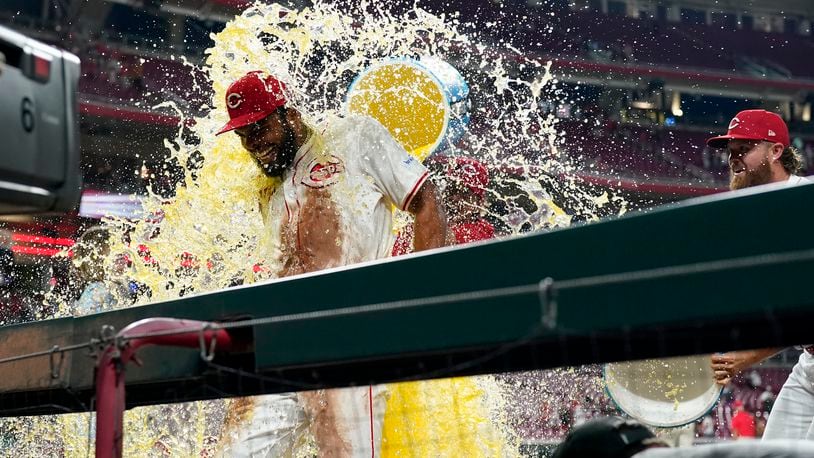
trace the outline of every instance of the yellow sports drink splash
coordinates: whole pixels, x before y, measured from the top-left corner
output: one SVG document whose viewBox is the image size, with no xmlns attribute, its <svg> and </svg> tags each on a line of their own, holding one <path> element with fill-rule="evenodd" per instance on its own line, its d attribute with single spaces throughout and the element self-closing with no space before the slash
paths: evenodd
<svg viewBox="0 0 814 458">
<path fill-rule="evenodd" d="M 517 445 L 505 422 L 500 419 L 500 388 L 488 377 L 470 377 L 388 384 L 388 397 L 383 426 L 382 457 L 426 456 L 441 457 L 497 457 L 518 455 Z M 405 59 L 386 59 L 367 68 L 351 85 L 348 96 L 347 109 L 350 113 L 365 114 L 378 120 L 408 152 L 423 161 L 444 142 L 453 143 L 455 133 L 449 133 L 451 121 L 458 126 L 462 125 L 465 112 L 452 113 L 452 104 L 464 102 L 468 89 L 459 74 L 447 64 L 424 57 L 423 62 Z"/>
<path fill-rule="evenodd" d="M 385 415 L 382 448 L 382 457 L 410 457 L 414 456 L 451 457 L 519 457 L 517 439 L 505 419 L 505 407 L 499 386 L 490 376 L 455 378 L 394 384 L 388 386 L 390 394 Z"/>
<path fill-rule="evenodd" d="M 141 303 L 220 289 L 237 281 L 248 284 L 273 277 L 279 266 L 271 265 L 264 250 L 276 230 L 264 226 L 260 208 L 278 183 L 264 176 L 234 135 L 213 135 L 228 120 L 224 99 L 227 86 L 249 71 L 263 70 L 280 78 L 290 90 L 290 102 L 312 125 L 356 109 L 377 117 L 409 151 L 423 158 L 440 145 L 480 159 L 493 172 L 487 198 L 509 209 L 524 207 L 509 218 L 484 208 L 494 218 L 503 220 L 509 233 L 566 226 L 571 220 L 551 201 L 552 192 L 570 199 L 569 212 L 588 220 L 615 196 L 594 196 L 566 177 L 571 167 L 565 159 L 554 116 L 540 111 L 541 104 L 559 97 L 548 63 L 528 59 L 510 48 L 496 52 L 477 38 L 477 26 L 462 23 L 454 11 L 442 17 L 415 6 L 396 14 L 366 0 L 348 8 L 316 1 L 312 7 L 295 10 L 260 2 L 227 23 L 223 31 L 212 36 L 214 43 L 201 68 L 212 82 L 213 98 L 190 123 L 184 112 L 177 136 L 165 142 L 170 162 L 184 168 L 184 178 L 170 201 L 152 193 L 141 200 L 146 216 L 139 220 L 108 219 L 104 222 L 113 232 L 110 256 L 104 261 L 109 280 L 123 276 L 147 286 L 153 295 L 140 298 Z M 383 445 L 386 456 L 513 456 L 517 451 L 515 439 L 502 422 L 503 407 L 498 383 L 488 377 L 415 382 L 393 385 L 387 409 Z M 211 453 L 229 439 L 222 433 L 251 416 L 252 408 L 237 401 L 214 401 L 135 409 L 125 415 L 125 454 L 132 456 L 201 456 Z M 5 453 L 23 456 L 84 456 L 93 447 L 88 415 L 68 415 L 52 418 L 3 420 Z M 454 136 L 464 139 L 465 149 L 450 143 L 450 132 L 461 116 L 426 59 L 449 62 L 467 77 L 474 129 L 459 126 Z M 125 253 L 133 262 L 132 270 L 121 273 L 115 260 Z M 418 94 L 408 106 L 399 105 L 405 94 Z M 397 66 L 379 64 L 401 60 Z M 418 272 L 414 281 L 424 281 Z"/>
</svg>

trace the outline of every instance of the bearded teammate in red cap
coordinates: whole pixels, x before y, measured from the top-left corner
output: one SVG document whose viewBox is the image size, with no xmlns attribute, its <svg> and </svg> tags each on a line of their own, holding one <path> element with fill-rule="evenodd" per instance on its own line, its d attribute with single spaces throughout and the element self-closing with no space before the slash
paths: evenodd
<svg viewBox="0 0 814 458">
<path fill-rule="evenodd" d="M 807 179 L 797 176 L 802 165 L 800 154 L 790 145 L 789 133 L 785 122 L 779 115 L 763 110 L 746 110 L 737 114 L 731 121 L 726 135 L 710 138 L 706 143 L 712 148 L 727 148 L 729 154 L 730 176 L 730 188 L 734 190 L 764 184 L 785 182 L 791 185 L 806 183 Z"/>
<path fill-rule="evenodd" d="M 706 142 L 711 147 L 728 149 L 729 154 L 730 176 L 730 188 L 734 190 L 773 183 L 782 183 L 789 186 L 811 183 L 809 179 L 796 175 L 800 171 L 802 162 L 799 153 L 790 145 L 788 129 L 783 119 L 777 114 L 763 110 L 746 110 L 737 114 L 731 121 L 726 135 L 711 138 Z M 798 362 L 780 392 L 771 412 L 763 435 L 763 439 L 803 439 L 814 440 L 814 346 L 805 346 Z M 731 352 L 712 356 L 712 367 L 717 382 L 725 386 L 737 373 L 780 352 L 782 347 L 756 350 Z"/>
<path fill-rule="evenodd" d="M 266 226 L 273 235 L 267 262 L 278 269 L 278 276 L 292 275 L 382 258 L 390 255 L 395 239 L 392 223 L 391 205 L 415 215 L 415 247 L 417 251 L 443 246 L 447 237 L 446 217 L 426 168 L 402 148 L 384 127 L 372 118 L 361 116 L 335 117 L 318 127 L 309 125 L 297 109 L 287 104 L 286 86 L 275 78 L 262 72 L 250 72 L 227 88 L 226 103 L 230 120 L 217 134 L 232 131 L 239 136 L 243 146 L 266 175 L 282 179 L 267 201 L 261 203 Z M 377 386 L 313 392 L 297 395 L 273 395 L 257 398 L 253 421 L 241 433 L 228 452 L 230 456 L 294 456 L 306 440 L 308 429 L 314 435 L 320 456 L 379 457 L 386 388 Z"/>
</svg>

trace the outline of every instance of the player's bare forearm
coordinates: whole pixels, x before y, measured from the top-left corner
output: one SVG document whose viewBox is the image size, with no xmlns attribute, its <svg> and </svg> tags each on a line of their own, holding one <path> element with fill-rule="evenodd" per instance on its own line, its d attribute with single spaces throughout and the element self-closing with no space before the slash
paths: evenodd
<svg viewBox="0 0 814 458">
<path fill-rule="evenodd" d="M 711 367 L 713 371 L 716 382 L 721 385 L 726 385 L 736 375 L 740 372 L 774 355 L 783 350 L 783 348 L 766 348 L 753 350 L 737 351 L 720 354 L 714 354 L 711 358 Z"/>
<path fill-rule="evenodd" d="M 429 179 L 423 185 L 410 204 L 408 211 L 415 215 L 414 236 L 414 250 L 418 251 L 441 247 L 447 245 L 448 231 L 446 220 L 446 215 L 435 185 Z"/>
</svg>

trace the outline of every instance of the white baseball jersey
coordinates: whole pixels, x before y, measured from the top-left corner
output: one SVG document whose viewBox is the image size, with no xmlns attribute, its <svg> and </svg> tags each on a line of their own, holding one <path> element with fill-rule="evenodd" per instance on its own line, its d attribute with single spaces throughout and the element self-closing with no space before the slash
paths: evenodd
<svg viewBox="0 0 814 458">
<path fill-rule="evenodd" d="M 392 227 L 392 206 L 405 210 L 428 176 L 428 170 L 396 142 L 385 127 L 370 117 L 355 115 L 342 118 L 332 118 L 323 126 L 317 129 L 295 155 L 293 167 L 284 174 L 282 183 L 270 197 L 264 216 L 267 229 L 273 232 L 267 257 L 271 264 L 285 264 L 293 249 L 326 252 L 337 251 L 322 268 L 341 266 L 387 257 L 391 252 L 395 239 Z"/>
<path fill-rule="evenodd" d="M 800 176 L 792 175 L 791 174 L 789 178 L 786 182 L 787 186 L 794 186 L 811 183 L 812 181 L 808 178 Z"/>
<path fill-rule="evenodd" d="M 286 266 L 295 249 L 302 253 L 335 251 L 323 268 L 340 266 L 388 257 L 396 238 L 392 228 L 392 206 L 405 210 L 428 176 L 428 170 L 400 146 L 380 123 L 369 117 L 350 116 L 345 118 L 333 118 L 315 132 L 297 152 L 291 169 L 284 174 L 282 184 L 275 189 L 264 212 L 265 225 L 272 234 L 267 258 L 272 266 Z M 224 454 L 237 457 L 274 456 L 298 456 L 300 448 L 306 447 L 309 419 L 295 395 L 284 395 L 256 397 L 253 419 L 241 427 L 234 441 L 229 444 Z M 345 444 L 351 457 L 378 457 L 380 452 L 382 426 L 387 396 L 385 386 L 347 388 L 334 392 L 338 434 Z"/>
</svg>

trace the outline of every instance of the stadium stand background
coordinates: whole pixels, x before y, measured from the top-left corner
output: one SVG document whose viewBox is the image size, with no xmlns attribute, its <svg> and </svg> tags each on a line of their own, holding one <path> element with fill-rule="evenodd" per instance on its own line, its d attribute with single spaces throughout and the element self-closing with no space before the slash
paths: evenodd
<svg viewBox="0 0 814 458">
<path fill-rule="evenodd" d="M 726 156 L 703 146 L 710 133 L 724 131 L 732 114 L 742 109 L 759 107 L 780 112 L 791 126 L 793 142 L 803 154 L 808 173 L 814 172 L 814 62 L 806 58 L 814 49 L 814 8 L 806 1 L 753 1 L 750 7 L 728 9 L 713 1 L 516 0 L 497 3 L 487 0 L 420 1 L 429 10 L 461 11 L 461 20 L 482 23 L 488 17 L 497 25 L 476 31 L 498 51 L 509 44 L 524 51 L 528 58 L 553 61 L 561 89 L 570 95 L 567 102 L 551 102 L 539 107 L 558 118 L 560 158 L 575 166 L 575 174 L 592 186 L 609 187 L 645 205 L 724 191 L 727 180 Z M 163 138 L 174 135 L 179 120 L 174 112 L 151 107 L 169 99 L 186 114 L 202 113 L 210 96 L 204 74 L 197 67 L 211 41 L 208 36 L 250 3 L 244 0 L 115 0 L 6 0 L 0 3 L 0 23 L 73 52 L 82 58 L 82 77 L 79 83 L 85 192 L 81 209 L 69 216 L 7 217 L 0 219 L 0 264 L 17 280 L 0 293 L 0 306 L 19 319 L 28 319 L 40 311 L 42 299 L 27 292 L 55 286 L 69 269 L 65 260 L 51 257 L 71 245 L 79 233 L 106 213 L 129 212 L 135 204 L 130 196 L 143 194 L 149 185 L 169 198 L 179 171 L 164 166 Z M 520 389 L 518 395 L 541 397 L 537 410 L 520 411 L 516 425 L 530 444 L 551 442 L 582 419 L 613 410 L 600 389 L 588 390 L 578 396 L 565 393 L 528 393 Z M 712 435 L 699 426 L 699 441 L 726 437 L 730 400 L 740 399 L 761 415 L 790 367 L 790 354 L 782 354 L 768 365 L 735 381 L 720 408 L 712 413 Z M 477 119 L 473 119 L 472 134 L 477 135 Z"/>
</svg>

